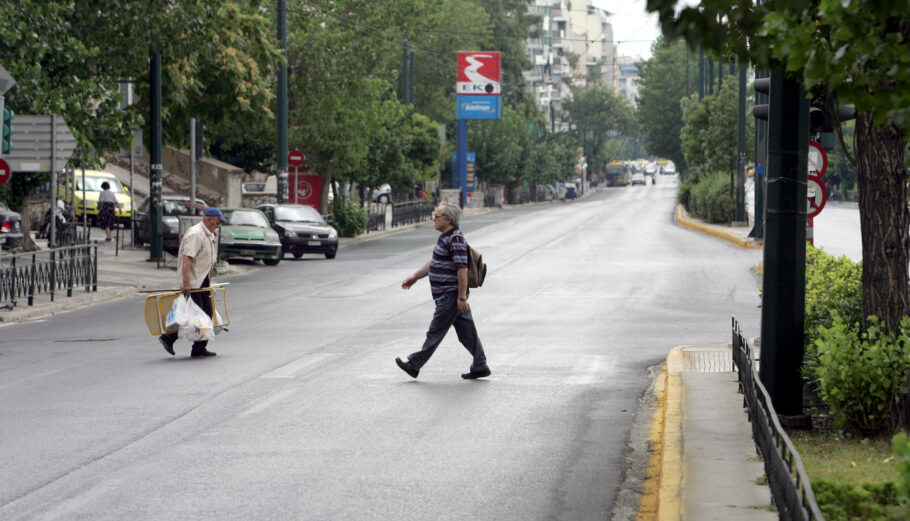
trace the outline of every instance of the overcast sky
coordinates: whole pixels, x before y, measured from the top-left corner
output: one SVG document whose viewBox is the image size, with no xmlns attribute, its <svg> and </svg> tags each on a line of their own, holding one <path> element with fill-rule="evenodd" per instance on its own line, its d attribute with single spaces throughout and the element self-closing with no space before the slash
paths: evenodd
<svg viewBox="0 0 910 521">
<path fill-rule="evenodd" d="M 613 13 L 611 21 L 614 34 L 614 39 L 617 43 L 619 56 L 638 56 L 642 58 L 650 58 L 652 42 L 659 37 L 660 33 L 657 14 L 648 14 L 645 9 L 646 0 L 592 0 L 592 4 Z"/>
</svg>

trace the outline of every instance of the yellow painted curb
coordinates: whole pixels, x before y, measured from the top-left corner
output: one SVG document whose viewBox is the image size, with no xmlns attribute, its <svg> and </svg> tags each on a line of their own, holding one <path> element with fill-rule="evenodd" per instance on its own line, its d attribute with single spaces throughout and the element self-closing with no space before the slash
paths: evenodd
<svg viewBox="0 0 910 521">
<path fill-rule="evenodd" d="M 682 497 L 683 481 L 683 400 L 682 372 L 684 368 L 684 357 L 681 346 L 677 346 L 668 354 L 664 371 L 655 379 L 655 393 L 658 401 L 650 432 L 651 453 L 648 468 L 648 477 L 644 484 L 644 490 L 636 521 L 680 521 L 684 518 Z"/>
<path fill-rule="evenodd" d="M 726 240 L 744 249 L 761 249 L 762 246 L 749 240 L 715 227 L 709 226 L 699 222 L 691 220 L 683 215 L 683 206 L 678 203 L 675 215 L 675 221 L 681 226 Z"/>
</svg>

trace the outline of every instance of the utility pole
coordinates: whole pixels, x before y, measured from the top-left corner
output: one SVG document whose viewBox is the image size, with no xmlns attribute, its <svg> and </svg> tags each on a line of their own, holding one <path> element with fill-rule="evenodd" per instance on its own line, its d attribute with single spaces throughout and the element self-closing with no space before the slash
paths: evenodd
<svg viewBox="0 0 910 521">
<path fill-rule="evenodd" d="M 745 67 L 740 67 L 739 75 L 737 146 L 737 167 L 735 200 L 736 204 L 735 217 L 735 221 L 742 223 L 745 227 L 748 223 L 745 206 L 745 161 L 746 117 L 746 72 Z"/>
<path fill-rule="evenodd" d="M 288 199 L 288 79 L 287 60 L 288 56 L 287 47 L 287 7 L 286 0 L 278 0 L 277 13 L 278 21 L 277 34 L 283 59 L 279 69 L 277 94 L 278 108 L 277 129 L 278 139 L 277 162 L 277 203 L 287 203 Z"/>
<path fill-rule="evenodd" d="M 802 413 L 802 380 L 800 372 L 804 351 L 805 279 L 809 104 L 802 86 L 779 69 L 772 72 L 769 83 L 768 128 L 767 203 L 765 230 L 761 325 L 761 363 L 760 378 L 770 395 L 775 409 L 785 422 L 785 417 L 799 417 Z"/>
</svg>

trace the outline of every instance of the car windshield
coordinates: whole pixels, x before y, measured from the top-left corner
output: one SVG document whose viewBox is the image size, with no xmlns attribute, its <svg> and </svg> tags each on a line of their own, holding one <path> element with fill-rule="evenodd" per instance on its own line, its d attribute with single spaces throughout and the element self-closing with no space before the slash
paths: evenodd
<svg viewBox="0 0 910 521">
<path fill-rule="evenodd" d="M 243 226 L 249 226 L 265 228 L 269 228 L 269 223 L 263 214 L 257 211 L 225 210 L 223 213 L 226 220 L 232 225 Z"/>
<path fill-rule="evenodd" d="M 199 210 L 203 210 L 207 205 L 197 198 L 196 203 L 192 203 L 188 200 L 163 199 L 162 202 L 162 214 L 170 216 L 191 215 L 197 215 L 201 213 Z"/>
<path fill-rule="evenodd" d="M 110 186 L 110 191 L 116 193 L 124 193 L 123 189 L 119 182 L 115 179 L 105 177 L 85 176 L 85 191 L 102 191 L 102 183 L 108 182 Z M 77 190 L 83 190 L 83 177 L 77 173 L 76 175 L 77 183 Z"/>
<path fill-rule="evenodd" d="M 294 222 L 307 222 L 324 223 L 324 219 L 316 210 L 309 206 L 277 206 L 275 209 L 275 217 L 277 221 Z"/>
</svg>

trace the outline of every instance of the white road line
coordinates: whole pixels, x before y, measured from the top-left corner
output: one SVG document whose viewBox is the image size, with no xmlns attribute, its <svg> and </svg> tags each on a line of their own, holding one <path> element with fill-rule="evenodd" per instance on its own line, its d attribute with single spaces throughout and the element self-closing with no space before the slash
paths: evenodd
<svg viewBox="0 0 910 521">
<path fill-rule="evenodd" d="M 340 357 L 341 355 L 337 353 L 318 353 L 306 356 L 279 367 L 272 371 L 261 376 L 262 379 L 281 379 L 294 378 L 302 372 L 318 364 L 331 359 Z"/>
</svg>

